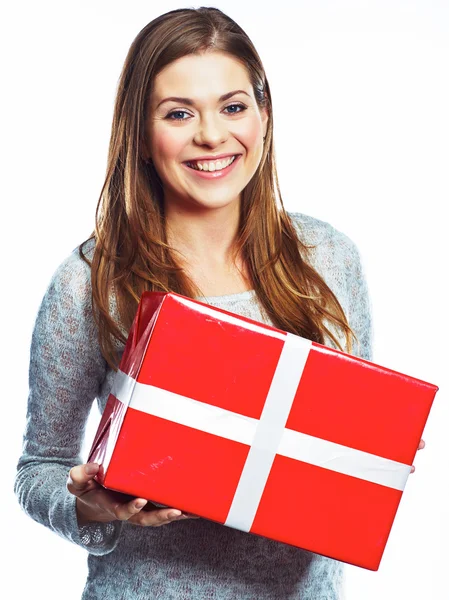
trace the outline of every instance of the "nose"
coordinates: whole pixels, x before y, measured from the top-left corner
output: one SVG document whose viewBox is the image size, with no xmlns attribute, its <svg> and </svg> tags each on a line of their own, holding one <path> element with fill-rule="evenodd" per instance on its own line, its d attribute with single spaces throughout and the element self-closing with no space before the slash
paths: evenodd
<svg viewBox="0 0 449 600">
<path fill-rule="evenodd" d="M 212 114 L 204 116 L 200 119 L 199 124 L 194 136 L 194 142 L 199 145 L 206 145 L 210 147 L 215 147 L 226 141 L 228 137 L 228 130 L 226 125 L 220 117 Z"/>
</svg>

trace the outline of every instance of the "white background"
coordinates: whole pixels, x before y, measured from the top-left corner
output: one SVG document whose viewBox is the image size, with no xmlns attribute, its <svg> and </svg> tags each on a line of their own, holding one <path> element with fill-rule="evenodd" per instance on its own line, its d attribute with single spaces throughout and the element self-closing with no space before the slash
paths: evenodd
<svg viewBox="0 0 449 600">
<path fill-rule="evenodd" d="M 416 473 L 410 477 L 378 573 L 347 566 L 347 600 L 440 600 L 449 597 L 446 572 L 449 561 L 448 540 L 447 428 L 449 415 L 447 397 L 447 291 L 447 206 L 449 198 L 449 1 L 346 1 L 246 2 L 229 0 L 213 4 L 234 18 L 251 37 L 264 62 L 273 95 L 276 151 L 285 208 L 324 219 L 351 237 L 361 250 L 372 299 L 374 322 L 374 361 L 440 386 L 424 435 L 428 447 L 416 455 Z M 2 589 L 11 589 L 11 596 L 75 600 L 81 595 L 86 573 L 85 552 L 25 517 L 11 492 L 25 419 L 29 346 L 34 318 L 49 279 L 59 263 L 90 234 L 105 169 L 115 89 L 130 42 L 148 22 L 163 12 L 191 3 L 127 1 L 37 2 L 15 2 L 2 11 L 2 136 L 3 194 L 2 204 L 3 428 L 2 531 L 8 566 L 2 580 Z"/>
</svg>

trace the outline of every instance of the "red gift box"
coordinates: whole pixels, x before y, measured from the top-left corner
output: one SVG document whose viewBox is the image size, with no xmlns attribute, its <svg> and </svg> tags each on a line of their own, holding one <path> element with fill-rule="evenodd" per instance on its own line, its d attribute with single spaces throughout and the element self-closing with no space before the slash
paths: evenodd
<svg viewBox="0 0 449 600">
<path fill-rule="evenodd" d="M 150 499 L 250 533 L 257 534 L 372 570 L 377 571 L 436 391 L 436 386 L 258 322 L 174 293 L 144 292 L 88 460 L 103 465 L 96 480 L 106 488 Z"/>
</svg>

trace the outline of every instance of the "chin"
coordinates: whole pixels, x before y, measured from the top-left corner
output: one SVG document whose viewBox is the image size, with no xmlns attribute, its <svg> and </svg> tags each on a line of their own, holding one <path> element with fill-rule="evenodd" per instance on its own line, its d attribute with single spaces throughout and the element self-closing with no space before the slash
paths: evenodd
<svg viewBox="0 0 449 600">
<path fill-rule="evenodd" d="M 196 205 L 205 209 L 213 209 L 222 208 L 233 205 L 238 203 L 238 199 L 227 199 L 219 198 L 215 200 L 212 197 L 204 201 L 195 201 Z"/>
</svg>

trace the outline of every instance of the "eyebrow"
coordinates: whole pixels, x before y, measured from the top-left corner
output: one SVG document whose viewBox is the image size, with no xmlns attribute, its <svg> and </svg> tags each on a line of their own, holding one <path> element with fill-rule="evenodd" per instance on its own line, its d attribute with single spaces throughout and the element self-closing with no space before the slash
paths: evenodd
<svg viewBox="0 0 449 600">
<path fill-rule="evenodd" d="M 196 103 L 192 99 L 183 97 L 172 97 L 174 96 L 163 99 L 157 106 L 156 109 L 158 109 L 163 103 L 171 101 L 177 102 L 191 106 L 192 106 Z M 219 97 L 218 102 L 221 102 L 226 100 L 237 94 L 242 93 L 250 97 L 248 93 L 243 90 L 236 90 L 227 93 Z"/>
</svg>

